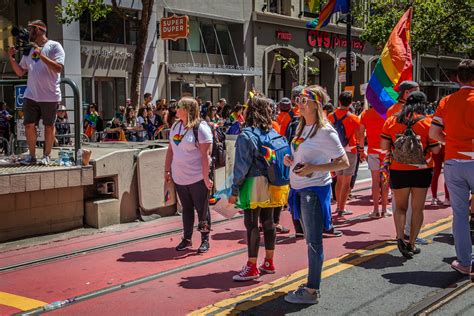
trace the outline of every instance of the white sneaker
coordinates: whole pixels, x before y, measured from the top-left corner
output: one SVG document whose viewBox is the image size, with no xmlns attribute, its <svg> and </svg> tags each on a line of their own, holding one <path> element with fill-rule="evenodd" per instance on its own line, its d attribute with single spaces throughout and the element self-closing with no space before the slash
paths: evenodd
<svg viewBox="0 0 474 316">
<path fill-rule="evenodd" d="M 42 159 L 39 162 L 39 164 L 46 166 L 50 165 L 51 164 L 50 157 L 51 156 L 44 155 Z"/>
</svg>

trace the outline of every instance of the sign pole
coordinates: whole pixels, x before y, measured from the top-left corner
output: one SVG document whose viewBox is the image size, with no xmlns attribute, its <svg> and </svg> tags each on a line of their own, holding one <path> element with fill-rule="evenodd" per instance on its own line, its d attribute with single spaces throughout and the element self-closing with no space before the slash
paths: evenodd
<svg viewBox="0 0 474 316">
<path fill-rule="evenodd" d="M 347 21 L 346 30 L 347 34 L 346 36 L 347 40 L 346 51 L 346 86 L 352 86 L 352 72 L 351 68 L 352 54 L 351 27 L 352 23 L 351 6 L 351 0 L 348 0 L 348 6 Z"/>
</svg>

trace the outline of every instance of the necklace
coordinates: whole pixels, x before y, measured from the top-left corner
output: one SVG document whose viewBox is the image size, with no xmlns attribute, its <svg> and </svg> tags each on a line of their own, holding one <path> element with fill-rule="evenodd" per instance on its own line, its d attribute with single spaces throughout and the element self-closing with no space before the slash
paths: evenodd
<svg viewBox="0 0 474 316">
<path fill-rule="evenodd" d="M 178 146 L 181 142 L 188 130 L 189 129 L 185 129 L 184 133 L 182 135 L 181 133 L 183 125 L 184 124 L 180 123 L 180 127 L 178 133 L 173 136 L 173 142 Z"/>
<path fill-rule="evenodd" d="M 304 138 L 302 135 L 299 137 L 294 137 L 291 143 L 294 150 L 296 152 L 299 146 L 307 139 L 309 135 L 311 135 L 316 125 L 316 124 L 317 123 L 313 124 L 308 134 Z"/>
</svg>

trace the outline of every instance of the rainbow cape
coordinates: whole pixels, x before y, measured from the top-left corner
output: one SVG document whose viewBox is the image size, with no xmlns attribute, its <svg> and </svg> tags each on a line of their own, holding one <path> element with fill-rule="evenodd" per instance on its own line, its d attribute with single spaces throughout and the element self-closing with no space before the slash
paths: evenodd
<svg viewBox="0 0 474 316">
<path fill-rule="evenodd" d="M 340 12 L 344 14 L 349 12 L 349 1 L 351 0 L 329 0 L 328 2 L 321 11 L 318 18 L 318 24 L 317 24 L 315 29 L 318 30 L 322 27 L 326 26 L 330 21 L 331 17 L 333 13 Z"/>
<path fill-rule="evenodd" d="M 370 78 L 366 92 L 366 97 L 368 101 L 376 110 L 381 116 L 385 118 L 387 109 L 397 102 L 398 95 L 397 90 L 400 83 L 406 80 L 412 80 L 412 69 L 413 67 L 411 49 L 409 44 L 410 38 L 410 29 L 412 10 L 410 7 L 403 15 L 393 30 L 385 46 Z"/>
</svg>

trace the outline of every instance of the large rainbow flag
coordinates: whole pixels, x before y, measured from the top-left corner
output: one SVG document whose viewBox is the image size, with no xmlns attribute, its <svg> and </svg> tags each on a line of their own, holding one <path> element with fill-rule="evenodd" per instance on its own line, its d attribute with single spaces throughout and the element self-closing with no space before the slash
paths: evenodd
<svg viewBox="0 0 474 316">
<path fill-rule="evenodd" d="M 384 48 L 372 74 L 369 81 L 366 92 L 366 97 L 368 101 L 376 110 L 381 116 L 385 118 L 387 109 L 397 102 L 398 95 L 397 90 L 400 83 L 406 80 L 412 80 L 412 69 L 413 67 L 411 49 L 409 44 L 410 38 L 410 29 L 412 10 L 410 7 L 403 15 L 393 30 Z"/>
<path fill-rule="evenodd" d="M 332 14 L 338 12 L 344 13 L 344 14 L 349 12 L 349 1 L 351 0 L 329 0 L 327 4 L 323 7 L 319 15 L 318 19 L 318 23 L 315 29 L 318 30 L 322 27 L 326 26 L 330 21 Z"/>
</svg>

